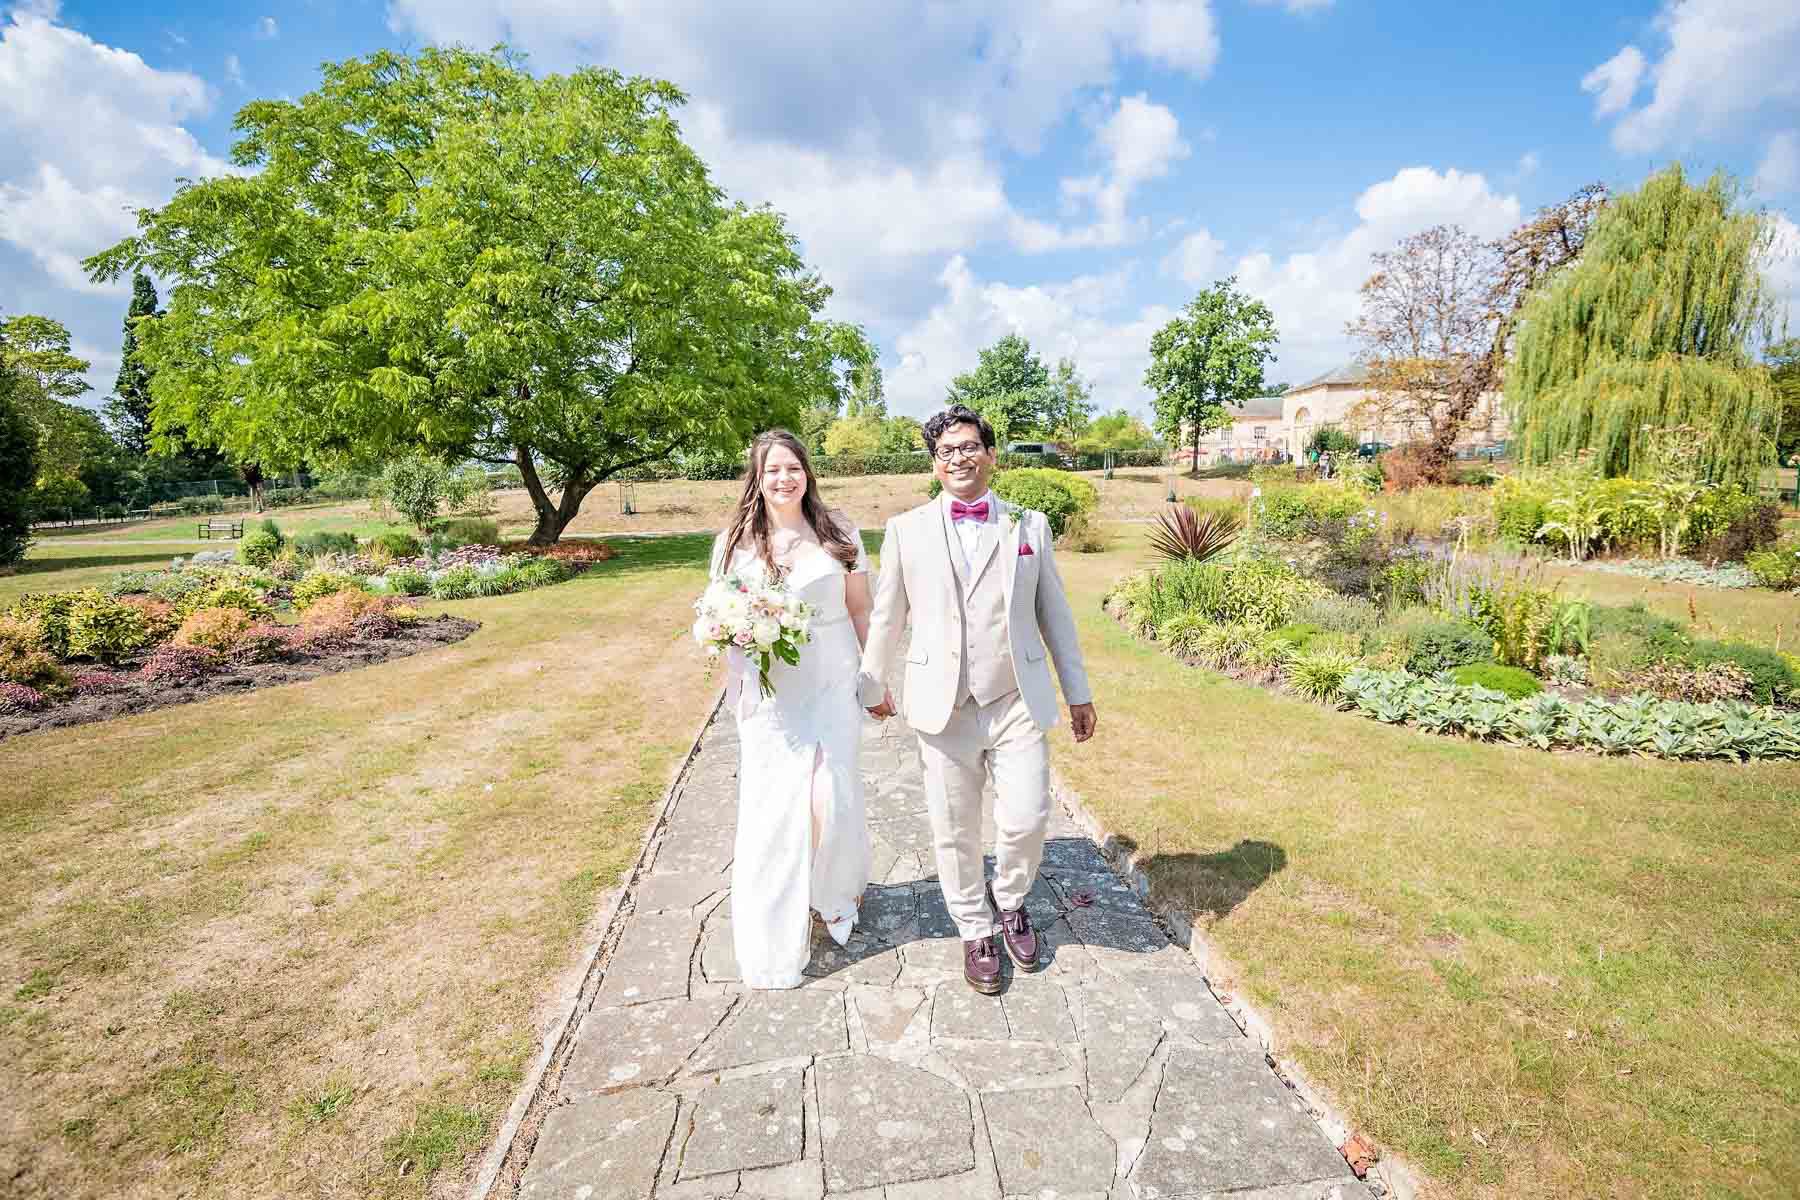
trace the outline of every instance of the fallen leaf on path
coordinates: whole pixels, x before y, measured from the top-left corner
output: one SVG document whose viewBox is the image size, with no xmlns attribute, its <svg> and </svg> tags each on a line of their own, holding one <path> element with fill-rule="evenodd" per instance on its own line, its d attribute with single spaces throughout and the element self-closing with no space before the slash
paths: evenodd
<svg viewBox="0 0 1800 1200">
<path fill-rule="evenodd" d="M 1084 908 L 1089 907 L 1095 902 L 1096 895 L 1092 890 L 1082 889 L 1071 892 L 1070 899 L 1075 906 Z"/>
<path fill-rule="evenodd" d="M 1379 1160 L 1380 1154 L 1378 1146 L 1359 1133 L 1349 1137 L 1339 1149 L 1356 1177 L 1360 1179 L 1365 1177 L 1368 1170 Z"/>
</svg>

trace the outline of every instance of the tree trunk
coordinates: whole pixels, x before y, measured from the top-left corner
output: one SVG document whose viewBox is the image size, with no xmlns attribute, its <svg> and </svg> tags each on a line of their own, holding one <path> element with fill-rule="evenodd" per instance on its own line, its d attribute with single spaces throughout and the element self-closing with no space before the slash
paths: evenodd
<svg viewBox="0 0 1800 1200">
<path fill-rule="evenodd" d="M 536 525 L 528 540 L 529 545 L 542 547 L 556 544 L 568 524 L 578 515 L 582 502 L 598 483 L 577 475 L 567 481 L 557 501 L 552 502 L 537 473 L 528 447 L 519 444 L 515 449 L 515 459 L 537 516 Z"/>
<path fill-rule="evenodd" d="M 1199 462 L 1199 452 L 1201 437 L 1200 422 L 1197 415 L 1193 423 L 1192 454 L 1190 465 L 1190 473 L 1196 477 L 1200 471 Z"/>
</svg>

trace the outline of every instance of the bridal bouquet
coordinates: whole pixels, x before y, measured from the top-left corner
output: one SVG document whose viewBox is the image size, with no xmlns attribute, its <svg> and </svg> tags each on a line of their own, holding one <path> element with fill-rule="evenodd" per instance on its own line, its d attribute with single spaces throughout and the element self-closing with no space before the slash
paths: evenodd
<svg viewBox="0 0 1800 1200">
<path fill-rule="evenodd" d="M 772 696 L 774 691 L 769 674 L 775 659 L 796 666 L 799 661 L 799 647 L 810 640 L 813 609 L 780 582 L 759 574 L 729 574 L 711 583 L 694 605 L 698 615 L 693 627 L 693 635 L 714 661 L 724 652 L 735 650 L 757 661 L 762 696 Z"/>
</svg>

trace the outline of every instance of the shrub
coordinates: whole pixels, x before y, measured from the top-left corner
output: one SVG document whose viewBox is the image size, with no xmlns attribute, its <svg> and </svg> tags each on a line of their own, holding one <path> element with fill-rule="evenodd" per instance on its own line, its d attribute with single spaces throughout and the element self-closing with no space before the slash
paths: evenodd
<svg viewBox="0 0 1800 1200">
<path fill-rule="evenodd" d="M 69 685 L 69 675 L 43 646 L 41 625 L 36 621 L 22 616 L 0 616 L 0 681 L 31 687 L 43 691 L 57 691 Z"/>
<path fill-rule="evenodd" d="M 318 530 L 300 535 L 292 539 L 292 544 L 299 554 L 310 557 L 339 553 L 353 555 L 358 551 L 358 540 L 351 532 Z"/>
<path fill-rule="evenodd" d="M 57 593 L 28 593 L 7 610 L 7 615 L 34 621 L 39 626 L 40 646 L 58 659 L 68 657 L 69 620 L 77 598 L 77 592 Z"/>
<path fill-rule="evenodd" d="M 1712 641 L 1696 641 L 1682 657 L 1683 662 L 1698 668 L 1720 663 L 1734 664 L 1750 675 L 1752 693 L 1757 700 L 1766 704 L 1781 704 L 1800 698 L 1800 677 L 1778 652 L 1749 644 Z"/>
<path fill-rule="evenodd" d="M 224 661 L 217 651 L 201 646 L 186 646 L 170 643 L 160 647 L 152 653 L 140 674 L 145 680 L 159 684 L 182 686 L 195 683 L 222 669 Z"/>
<path fill-rule="evenodd" d="M 1306 650 L 1310 642 L 1324 632 L 1318 625 L 1304 622 L 1295 622 L 1280 627 L 1270 632 L 1268 636 L 1270 640 L 1282 642 L 1297 652 Z"/>
<path fill-rule="evenodd" d="M 1060 548 L 1073 553 L 1103 553 L 1109 548 L 1110 542 L 1099 524 L 1089 513 L 1077 512 L 1067 520 L 1063 533 L 1057 544 Z"/>
<path fill-rule="evenodd" d="M 1379 463 L 1385 477 L 1397 491 L 1405 492 L 1424 485 L 1442 482 L 1448 469 L 1431 454 L 1428 447 L 1421 443 L 1410 443 L 1380 455 Z"/>
<path fill-rule="evenodd" d="M 1590 619 L 1591 637 L 1596 644 L 1624 636 L 1639 638 L 1648 651 L 1651 659 L 1678 658 L 1685 654 L 1691 642 L 1680 622 L 1652 613 L 1641 601 L 1625 606 L 1594 606 Z"/>
<path fill-rule="evenodd" d="M 346 591 L 364 591 L 365 587 L 360 579 L 344 573 L 326 570 L 316 570 L 306 573 L 294 586 L 294 606 L 303 611 L 323 597 Z"/>
<path fill-rule="evenodd" d="M 1373 650 L 1388 649 L 1383 659 L 1416 674 L 1431 675 L 1465 665 L 1493 660 L 1494 640 L 1483 630 L 1465 621 L 1434 616 L 1428 610 L 1414 609 L 1398 618 L 1392 625 L 1374 635 Z"/>
<path fill-rule="evenodd" d="M 1469 663 L 1452 670 L 1452 678 L 1458 685 L 1483 687 L 1500 692 L 1513 699 L 1520 699 L 1539 693 L 1542 689 L 1541 685 L 1531 673 L 1522 669 L 1491 663 Z"/>
<path fill-rule="evenodd" d="M 508 554 L 521 554 L 551 559 L 567 564 L 584 566 L 588 564 L 606 561 L 617 557 L 617 550 L 606 542 L 589 540 L 565 540 L 546 546 L 534 546 L 525 541 L 511 541 L 499 547 L 502 552 Z"/>
<path fill-rule="evenodd" d="M 270 608 L 262 592 L 248 583 L 226 579 L 217 581 L 190 593 L 174 606 L 176 614 L 183 619 L 195 612 L 209 608 L 235 608 L 251 616 L 268 616 Z"/>
<path fill-rule="evenodd" d="M 388 591 L 396 595 L 418 596 L 427 594 L 431 588 L 431 579 L 426 573 L 410 567 L 397 567 L 390 570 L 385 577 L 385 584 Z"/>
<path fill-rule="evenodd" d="M 401 530 L 386 530 L 375 535 L 371 540 L 371 546 L 379 548 L 395 558 L 408 559 L 417 557 L 421 554 L 422 548 L 420 540 L 411 534 Z"/>
<path fill-rule="evenodd" d="M 554 558 L 542 558 L 522 563 L 513 570 L 519 584 L 519 589 L 523 590 L 552 585 L 566 581 L 573 573 L 571 568 Z"/>
<path fill-rule="evenodd" d="M 1721 661 L 1702 666 L 1673 662 L 1654 663 L 1625 675 L 1619 682 L 1632 690 L 1646 692 L 1665 699 L 1706 701 L 1750 698 L 1754 689 L 1754 681 L 1749 672 L 1734 662 Z"/>
<path fill-rule="evenodd" d="M 252 616 L 243 609 L 235 607 L 206 607 L 191 613 L 183 622 L 174 636 L 174 644 L 186 646 L 199 646 L 223 653 L 231 650 L 253 624 Z"/>
<path fill-rule="evenodd" d="M 229 652 L 233 661 L 252 664 L 276 661 L 288 656 L 292 649 L 292 629 L 269 621 L 255 621 L 242 631 Z"/>
<path fill-rule="evenodd" d="M 1317 597 L 1300 606 L 1295 615 L 1296 621 L 1312 625 L 1326 631 L 1349 633 L 1360 633 L 1375 629 L 1381 620 L 1381 609 L 1375 602 L 1364 598 L 1329 594 Z"/>
<path fill-rule="evenodd" d="M 306 567 L 302 557 L 294 547 L 288 546 L 266 567 L 270 575 L 275 580 L 291 583 L 300 579 L 305 572 Z"/>
<path fill-rule="evenodd" d="M 490 546 L 499 542 L 499 528 L 497 522 L 488 518 L 468 517 L 446 522 L 440 531 L 443 543 L 452 548 L 470 545 Z"/>
<path fill-rule="evenodd" d="M 264 530 L 258 530 L 245 535 L 239 546 L 239 559 L 248 565 L 258 567 L 268 567 L 283 548 L 280 535 Z"/>
<path fill-rule="evenodd" d="M 300 627 L 306 630 L 334 628 L 349 629 L 359 617 L 369 613 L 384 613 L 393 602 L 385 597 L 377 596 L 358 589 L 344 589 L 335 592 L 323 594 L 310 603 L 300 616 Z"/>
<path fill-rule="evenodd" d="M 74 694 L 80 696 L 113 693 L 124 689 L 130 682 L 129 676 L 113 670 L 94 668 L 76 672 L 73 677 L 71 683 Z"/>
<path fill-rule="evenodd" d="M 1716 516 L 1706 507 L 1705 523 L 1710 527 L 1699 537 L 1697 556 L 1705 561 L 1747 561 L 1749 555 L 1773 545 L 1780 539 L 1782 508 L 1773 502 L 1736 494 L 1744 499 L 1722 502 Z M 1703 523 L 1697 518 L 1696 525 Z"/>
<path fill-rule="evenodd" d="M 1299 654 L 1286 664 L 1284 673 L 1289 689 L 1301 696 L 1318 701 L 1335 700 L 1341 690 L 1345 678 L 1360 665 L 1356 657 L 1339 651 L 1323 651 Z"/>
<path fill-rule="evenodd" d="M 1203 664 L 1218 670 L 1227 670 L 1235 666 L 1256 649 L 1258 642 L 1257 630 L 1239 623 L 1212 624 L 1193 638 L 1193 652 Z"/>
<path fill-rule="evenodd" d="M 1156 573 L 1153 592 L 1157 602 L 1153 617 L 1159 621 L 1180 612 L 1194 612 L 1217 624 L 1241 623 L 1265 631 L 1288 623 L 1301 605 L 1325 593 L 1322 587 L 1301 577 L 1287 565 L 1262 559 L 1243 559 L 1228 563 L 1173 562 Z"/>
<path fill-rule="evenodd" d="M 49 699 L 43 692 L 33 687 L 11 682 L 0 682 L 0 715 L 20 715 L 40 711 L 48 706 Z"/>
<path fill-rule="evenodd" d="M 119 596 L 119 602 L 136 609 L 143 615 L 148 644 L 155 645 L 169 640 L 179 627 L 182 618 L 173 604 L 149 595 L 134 595 Z"/>
<path fill-rule="evenodd" d="M 464 564 L 450 567 L 442 571 L 432 580 L 429 593 L 433 598 L 441 600 L 467 599 L 481 594 L 479 590 L 482 577 L 475 567 Z"/>
<path fill-rule="evenodd" d="M 1214 627 L 1204 617 L 1193 613 L 1178 613 L 1168 619 L 1158 631 L 1158 637 L 1178 654 L 1187 655 L 1195 653 L 1207 631 Z"/>
<path fill-rule="evenodd" d="M 151 642 L 145 615 L 136 608 L 96 591 L 79 592 L 68 615 L 68 653 L 70 657 L 88 658 L 110 666 Z"/>
<path fill-rule="evenodd" d="M 1782 546 L 1774 549 L 1753 551 L 1745 555 L 1744 564 L 1760 586 L 1779 589 L 1800 585 L 1800 547 Z"/>
<path fill-rule="evenodd" d="M 995 495 L 1013 505 L 1042 512 L 1047 519 L 1053 536 L 1060 536 L 1068 520 L 1078 512 L 1088 511 L 1097 504 L 1097 493 L 1092 484 L 1071 473 L 1050 468 L 1021 468 L 998 473 L 993 480 L 992 487 Z"/>
</svg>

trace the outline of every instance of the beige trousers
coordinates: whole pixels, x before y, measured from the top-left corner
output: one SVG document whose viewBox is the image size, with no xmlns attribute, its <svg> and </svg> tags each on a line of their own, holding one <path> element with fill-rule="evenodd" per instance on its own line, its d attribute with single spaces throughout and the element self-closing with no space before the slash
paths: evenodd
<svg viewBox="0 0 1800 1200">
<path fill-rule="evenodd" d="M 965 941 L 995 933 L 999 929 L 985 895 L 982 844 L 982 792 L 990 773 L 995 787 L 995 900 L 1004 912 L 1021 906 L 1040 865 L 1050 809 L 1047 742 L 1016 690 L 985 705 L 968 698 L 955 708 L 942 733 L 918 733 L 939 877 L 948 911 Z"/>
</svg>

